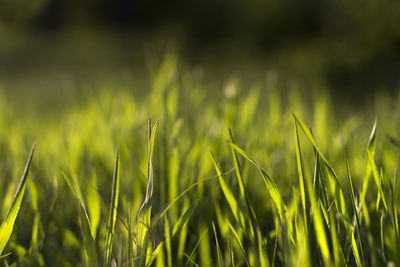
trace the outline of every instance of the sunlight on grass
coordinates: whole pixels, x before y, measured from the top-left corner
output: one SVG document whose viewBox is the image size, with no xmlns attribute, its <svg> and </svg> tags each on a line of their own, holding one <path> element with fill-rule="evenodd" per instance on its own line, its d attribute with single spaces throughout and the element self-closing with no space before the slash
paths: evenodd
<svg viewBox="0 0 400 267">
<path fill-rule="evenodd" d="M 336 115 L 337 108 L 325 92 L 304 100 L 294 88 L 288 88 L 288 95 L 284 97 L 276 83 L 269 82 L 243 90 L 235 79 L 230 79 L 220 99 L 211 99 L 201 88 L 201 84 L 181 69 L 178 59 L 169 53 L 150 79 L 152 91 L 139 100 L 128 90 L 113 94 L 108 90 L 92 94 L 55 118 L 41 118 L 39 113 L 26 117 L 8 105 L 4 95 L 0 100 L 4 112 L 0 116 L 0 128 L 9 130 L 0 132 L 0 169 L 3 176 L 0 188 L 3 222 L 0 228 L 0 261 L 6 266 L 28 265 L 41 266 L 228 266 L 368 266 L 400 264 L 400 238 L 399 234 L 397 165 L 399 161 L 398 130 L 391 125 L 400 119 L 400 109 L 381 108 L 371 130 L 375 115 L 371 109 L 364 114 Z M 33 148 L 16 192 L 14 186 L 29 144 L 37 141 L 37 151 L 32 162 Z M 29 193 L 22 202 L 27 184 Z M 159 120 L 151 123 L 150 116 Z M 28 169 L 32 178 L 27 180 Z"/>
</svg>

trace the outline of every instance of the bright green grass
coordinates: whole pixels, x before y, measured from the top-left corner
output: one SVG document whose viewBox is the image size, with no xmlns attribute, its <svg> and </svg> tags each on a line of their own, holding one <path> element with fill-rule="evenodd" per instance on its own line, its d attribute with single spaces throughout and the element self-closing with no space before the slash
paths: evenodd
<svg viewBox="0 0 400 267">
<path fill-rule="evenodd" d="M 331 101 L 326 93 L 320 92 L 303 97 L 293 87 L 285 97 L 272 82 L 240 92 L 238 83 L 229 82 L 220 101 L 213 101 L 200 82 L 192 77 L 189 71 L 178 67 L 174 56 L 168 56 L 151 77 L 152 90 L 146 98 L 137 99 L 125 91 L 114 93 L 107 91 L 91 95 L 61 114 L 50 116 L 27 114 L 7 105 L 5 97 L 1 99 L 0 130 L 0 182 L 1 216 L 0 239 L 1 263 L 6 266 L 304 266 L 374 266 L 400 262 L 400 242 L 398 216 L 399 200 L 397 170 L 399 165 L 400 103 L 381 94 L 371 100 L 361 111 L 345 115 L 337 115 L 341 107 Z M 31 162 L 30 156 L 24 173 L 23 167 L 31 145 L 36 142 L 36 151 Z"/>
</svg>

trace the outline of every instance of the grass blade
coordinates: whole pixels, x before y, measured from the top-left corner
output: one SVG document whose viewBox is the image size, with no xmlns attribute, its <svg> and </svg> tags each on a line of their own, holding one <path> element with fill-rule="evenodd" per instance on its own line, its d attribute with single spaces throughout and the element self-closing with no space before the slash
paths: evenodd
<svg viewBox="0 0 400 267">
<path fill-rule="evenodd" d="M 231 145 L 231 150 L 234 163 L 238 182 L 242 198 L 245 200 L 246 213 L 250 215 L 246 217 L 250 219 L 250 225 L 251 235 L 258 243 L 258 238 L 255 238 L 256 232 L 257 232 L 259 227 L 258 228 L 256 217 L 253 209 L 250 203 L 247 192 L 246 187 L 242 173 L 241 167 L 237 156 L 237 153 L 233 147 Z M 233 135 L 231 130 L 229 128 L 230 142 L 234 143 L 234 140 Z"/>
<path fill-rule="evenodd" d="M 303 211 L 304 223 L 306 231 L 307 233 L 308 229 L 309 213 L 308 211 L 306 199 L 306 185 L 304 181 L 304 175 L 302 159 L 300 144 L 297 125 L 295 121 L 295 131 L 296 151 L 296 155 L 298 172 L 300 189 Z"/>
<path fill-rule="evenodd" d="M 74 196 L 77 200 L 80 208 L 79 210 L 80 218 L 80 222 L 84 244 L 84 256 L 87 266 L 99 266 L 97 253 L 92 229 L 91 228 L 91 223 L 84 203 L 78 190 L 74 186 L 68 176 L 62 170 L 62 175 L 68 186 L 71 190 Z"/>
<path fill-rule="evenodd" d="M 354 190 L 351 175 L 349 166 L 347 158 L 346 159 L 346 167 L 348 180 L 350 188 L 352 205 L 356 220 L 357 226 L 357 238 L 360 245 L 361 251 L 361 259 L 360 257 L 355 240 L 354 236 L 354 232 L 352 232 L 351 239 L 354 254 L 356 258 L 357 264 L 362 267 L 362 262 L 364 262 L 364 250 L 363 245 L 360 234 L 360 222 L 356 205 L 355 201 Z"/>
<path fill-rule="evenodd" d="M 217 258 L 218 266 L 220 267 L 224 266 L 223 263 L 222 259 L 222 255 L 218 239 L 217 234 L 215 227 L 214 222 L 212 222 L 213 231 L 215 239 L 217 252 Z"/>
<path fill-rule="evenodd" d="M 118 204 L 119 194 L 119 185 L 120 181 L 119 174 L 119 168 L 120 164 L 119 155 L 119 149 L 117 146 L 115 161 L 113 177 L 112 193 L 111 198 L 110 209 L 108 223 L 108 227 L 106 244 L 105 251 L 105 266 L 111 266 L 112 253 L 113 237 L 115 232 L 115 228 L 117 217 Z"/>
<path fill-rule="evenodd" d="M 241 224 L 244 228 L 244 220 L 239 208 L 239 205 L 236 199 L 231 190 L 225 181 L 223 177 L 221 169 L 212 152 L 210 152 L 212 160 L 213 163 L 218 176 L 220 186 L 232 212 L 237 222 Z"/>
<path fill-rule="evenodd" d="M 274 181 L 264 169 L 254 160 L 242 149 L 234 143 L 230 143 L 231 146 L 240 154 L 254 165 L 256 166 L 262 176 L 267 187 L 267 189 L 276 206 L 281 220 L 283 220 L 287 211 L 287 208 L 283 201 L 282 197 L 277 186 L 276 185 Z"/>
<path fill-rule="evenodd" d="M 239 246 L 240 250 L 245 261 L 247 266 L 249 267 L 251 266 L 248 261 L 246 254 L 247 256 L 247 254 L 244 249 L 242 242 L 240 240 L 239 236 L 237 232 L 231 224 L 229 222 L 229 226 L 232 233 L 236 241 Z"/>
<path fill-rule="evenodd" d="M 10 207 L 8 212 L 5 218 L 0 227 L 0 255 L 1 255 L 13 231 L 14 225 L 19 212 L 22 201 L 24 195 L 29 169 L 33 156 L 35 149 L 35 145 L 33 145 L 29 156 L 22 176 L 18 185 Z"/>
<path fill-rule="evenodd" d="M 235 266 L 234 255 L 232 248 L 232 246 L 230 236 L 228 236 L 228 245 L 230 260 L 230 266 L 233 267 Z"/>
<path fill-rule="evenodd" d="M 97 230 L 100 222 L 101 212 L 101 200 L 98 192 L 97 191 L 97 186 L 98 186 L 96 174 L 94 170 L 91 177 L 90 185 L 88 186 L 87 197 L 88 212 L 90 216 L 91 221 L 91 225 L 92 235 L 95 240 L 96 238 Z"/>
<path fill-rule="evenodd" d="M 329 254 L 329 248 L 326 234 L 325 229 L 323 223 L 323 218 L 320 212 L 320 208 L 318 204 L 319 203 L 314 193 L 312 182 L 310 177 L 304 176 L 303 171 L 302 165 L 301 150 L 298 135 L 297 125 L 295 124 L 296 153 L 297 156 L 298 170 L 300 178 L 299 179 L 303 184 L 303 186 L 307 186 L 307 190 L 309 198 L 311 203 L 313 222 L 318 245 L 321 251 L 325 265 L 330 265 Z M 318 148 L 313 140 L 312 134 L 308 128 L 304 126 L 307 131 L 306 134 L 311 139 L 316 151 L 320 153 Z M 302 194 L 302 201 L 306 202 L 305 194 L 306 188 L 304 188 L 304 197 Z M 305 226 L 307 230 L 307 224 L 305 219 Z M 294 114 L 296 121 L 298 121 L 297 117 Z M 305 213 L 306 218 L 307 213 Z"/>
<path fill-rule="evenodd" d="M 329 180 L 332 193 L 335 199 L 335 203 L 338 209 L 342 214 L 347 215 L 346 204 L 345 204 L 343 192 L 336 174 L 332 167 L 323 154 L 316 143 L 312 133 L 310 129 L 293 113 L 295 120 L 307 137 L 312 144 L 314 148 L 318 153 L 319 157 L 321 158 L 324 163 L 327 173 Z"/>
<path fill-rule="evenodd" d="M 369 227 L 370 219 L 369 212 L 365 202 L 365 198 L 367 193 L 370 175 L 371 175 L 372 169 L 369 159 L 367 154 L 365 161 L 365 168 L 361 194 L 360 199 L 360 200 L 362 207 L 364 217 L 367 224 Z M 375 154 L 375 144 L 376 130 L 377 120 L 375 120 L 374 124 L 371 131 L 367 147 L 367 150 L 374 158 Z"/>
<path fill-rule="evenodd" d="M 172 238 L 179 232 L 189 219 L 192 214 L 194 210 L 197 206 L 199 202 L 200 201 L 196 200 L 187 208 L 179 218 L 175 224 L 172 231 L 172 235 L 171 238 Z"/>
<path fill-rule="evenodd" d="M 375 163 L 374 158 L 372 154 L 368 149 L 367 151 L 367 155 L 370 165 L 372 169 L 372 175 L 376 184 L 381 198 L 384 205 L 385 211 L 387 211 L 387 205 L 385 195 L 383 191 L 381 179 L 379 175 L 378 174 L 377 168 Z"/>
<path fill-rule="evenodd" d="M 136 255 L 140 260 L 137 262 L 138 266 L 142 266 L 147 263 L 149 258 L 147 253 L 151 240 L 148 239 L 150 235 L 149 231 L 151 224 L 151 210 L 152 206 L 153 184 L 153 170 L 152 159 L 155 140 L 155 136 L 159 125 L 159 121 L 157 121 L 151 130 L 151 121 L 149 118 L 148 128 L 149 126 L 148 151 L 148 179 L 145 199 L 140 209 L 138 214 L 137 229 L 137 246 Z M 151 257 L 151 253 L 149 256 Z"/>
<path fill-rule="evenodd" d="M 197 206 L 198 204 L 198 200 L 197 200 L 191 204 L 183 213 L 179 218 L 175 224 L 173 228 L 172 233 L 169 238 L 167 235 L 167 238 L 172 239 L 177 234 L 181 231 L 188 231 L 186 230 L 188 229 L 184 228 L 194 210 Z M 166 244 L 166 240 L 162 240 L 154 250 L 151 255 L 151 256 L 146 265 L 147 266 L 151 265 Z"/>
<path fill-rule="evenodd" d="M 235 149 L 232 146 L 231 148 L 232 154 L 236 171 L 236 173 L 240 190 L 241 194 L 244 200 L 246 198 L 246 194 L 245 185 L 241 170 L 239 162 Z M 231 129 L 229 129 L 230 140 L 233 144 L 234 142 L 233 135 Z"/>
</svg>

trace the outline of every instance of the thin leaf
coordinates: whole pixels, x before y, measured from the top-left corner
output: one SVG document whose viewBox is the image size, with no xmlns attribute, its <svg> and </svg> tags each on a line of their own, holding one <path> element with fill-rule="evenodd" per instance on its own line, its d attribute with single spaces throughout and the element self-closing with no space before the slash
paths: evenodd
<svg viewBox="0 0 400 267">
<path fill-rule="evenodd" d="M 213 231 L 215 239 L 217 251 L 217 258 L 218 266 L 221 267 L 223 266 L 222 255 L 218 239 L 217 234 L 215 227 L 214 222 L 212 222 Z"/>
<path fill-rule="evenodd" d="M 250 265 L 247 258 L 247 254 L 244 249 L 242 242 L 240 240 L 239 236 L 237 232 L 231 224 L 229 222 L 229 226 L 232 233 L 236 241 L 239 246 L 240 250 L 245 261 L 247 266 L 250 267 Z"/>
<path fill-rule="evenodd" d="M 255 235 L 258 230 L 257 220 L 252 206 L 251 205 L 248 196 L 246 187 L 242 173 L 241 167 L 235 150 L 231 145 L 231 150 L 234 163 L 236 172 L 236 176 L 238 181 L 239 186 L 242 197 L 245 201 L 245 205 L 247 214 L 249 214 L 250 222 L 250 227 L 251 225 L 250 231 L 251 235 L 256 241 L 258 244 L 258 238 L 255 238 Z M 234 140 L 233 135 L 231 129 L 229 129 L 230 141 L 234 144 Z"/>
<path fill-rule="evenodd" d="M 237 222 L 244 226 L 244 220 L 239 208 L 239 205 L 236 199 L 223 177 L 221 169 L 215 158 L 215 157 L 212 152 L 210 152 L 212 160 L 213 163 L 218 176 L 220 186 L 232 212 Z"/>
<path fill-rule="evenodd" d="M 148 151 L 148 177 L 146 193 L 145 199 L 140 209 L 138 214 L 137 233 L 137 246 L 136 255 L 139 259 L 138 266 L 142 266 L 148 263 L 148 259 L 150 258 L 151 254 L 148 255 L 147 252 L 149 248 L 149 244 L 151 241 L 149 238 L 149 231 L 151 224 L 151 210 L 152 206 L 153 184 L 153 173 L 152 158 L 155 140 L 155 136 L 159 125 L 159 121 L 157 121 L 151 130 L 151 121 L 149 118 L 148 128 L 149 126 Z"/>
<path fill-rule="evenodd" d="M 262 176 L 268 191 L 271 197 L 274 202 L 279 214 L 281 220 L 284 220 L 285 217 L 287 212 L 287 208 L 283 201 L 282 197 L 274 181 L 264 169 L 254 160 L 242 149 L 234 143 L 230 143 L 230 144 L 235 150 L 249 161 L 254 165 L 256 166 Z"/>
<path fill-rule="evenodd" d="M 309 213 L 308 211 L 306 199 L 306 185 L 304 181 L 304 175 L 302 159 L 300 144 L 297 125 L 295 121 L 295 131 L 296 151 L 297 167 L 298 171 L 300 190 L 302 203 L 303 211 L 304 223 L 306 231 L 307 233 L 308 229 Z"/>
<path fill-rule="evenodd" d="M 6 216 L 0 227 L 0 255 L 1 255 L 13 231 L 14 225 L 19 212 L 23 197 L 25 191 L 29 168 L 32 160 L 35 149 L 35 145 L 33 145 L 29 156 L 22 176 L 20 180 L 18 185 L 10 207 Z"/>
<path fill-rule="evenodd" d="M 115 232 L 115 228 L 117 217 L 118 204 L 119 194 L 119 183 L 120 185 L 119 170 L 120 163 L 119 156 L 119 149 L 117 146 L 115 161 L 113 177 L 112 193 L 111 198 L 110 209 L 108 223 L 107 237 L 105 251 L 105 262 L 106 266 L 111 266 L 112 256 L 113 237 Z"/>
<path fill-rule="evenodd" d="M 360 223 L 358 213 L 356 206 L 354 192 L 350 170 L 347 158 L 346 159 L 346 167 L 348 180 L 350 188 L 352 205 L 356 220 L 357 226 L 357 238 L 361 248 L 361 259 L 360 257 L 354 236 L 354 233 L 352 231 L 351 240 L 354 254 L 356 258 L 357 262 L 358 265 L 361 266 L 363 261 L 364 261 L 364 250 L 363 245 L 360 234 Z"/>
<path fill-rule="evenodd" d="M 93 232 L 91 229 L 91 225 L 89 217 L 84 203 L 80 195 L 76 189 L 67 175 L 61 170 L 62 175 L 67 184 L 71 190 L 74 196 L 77 200 L 79 204 L 80 209 L 79 209 L 81 229 L 82 229 L 82 233 L 84 244 L 84 255 L 87 266 L 99 266 L 98 261 L 97 253 L 94 239 Z"/>
</svg>

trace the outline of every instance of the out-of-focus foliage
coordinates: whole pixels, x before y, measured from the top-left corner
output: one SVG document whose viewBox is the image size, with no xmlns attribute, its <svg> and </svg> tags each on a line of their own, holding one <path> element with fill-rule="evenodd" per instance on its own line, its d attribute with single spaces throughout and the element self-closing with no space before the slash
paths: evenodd
<svg viewBox="0 0 400 267">
<path fill-rule="evenodd" d="M 17 26 L 25 28 L 29 28 L 30 26 L 35 24 L 35 19 L 37 19 L 43 14 L 44 10 L 49 3 L 49 0 L 38 0 L 30 1 L 20 0 L 16 1 L 10 0 L 0 0 L 0 26 Z"/>
</svg>

